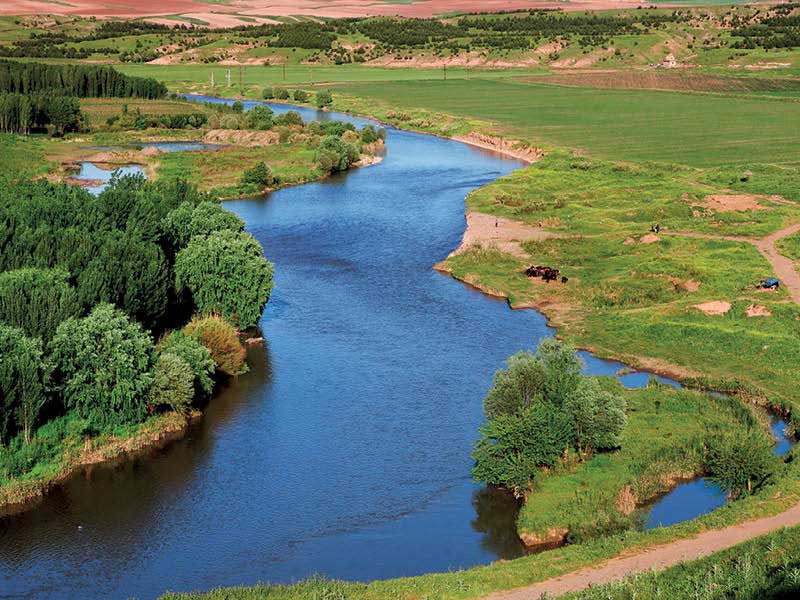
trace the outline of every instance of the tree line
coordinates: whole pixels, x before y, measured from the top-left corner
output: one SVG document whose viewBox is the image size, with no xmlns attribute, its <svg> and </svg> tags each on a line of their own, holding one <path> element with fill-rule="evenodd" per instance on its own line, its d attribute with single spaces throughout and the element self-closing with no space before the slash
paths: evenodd
<svg viewBox="0 0 800 600">
<path fill-rule="evenodd" d="M 168 92 L 164 84 L 153 79 L 127 76 L 106 65 L 89 65 L 51 64 L 0 60 L 0 93 L 34 94 L 40 92 L 65 96 L 86 97 L 134 97 L 151 99 L 160 98 Z"/>
<path fill-rule="evenodd" d="M 49 131 L 56 135 L 62 135 L 67 132 L 79 130 L 83 120 L 79 100 L 73 97 L 55 95 L 47 93 L 24 94 L 12 93 L 0 93 L 0 132 L 27 134 L 37 132 Z"/>
</svg>

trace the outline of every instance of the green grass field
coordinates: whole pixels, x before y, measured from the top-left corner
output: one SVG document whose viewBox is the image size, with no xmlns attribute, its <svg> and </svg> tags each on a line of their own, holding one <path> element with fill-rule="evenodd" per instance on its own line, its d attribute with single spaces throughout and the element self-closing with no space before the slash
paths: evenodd
<svg viewBox="0 0 800 600">
<path fill-rule="evenodd" d="M 412 111 L 418 109 L 451 114 L 492 122 L 497 133 L 550 147 L 579 149 L 593 156 L 618 160 L 640 161 L 647 160 L 697 166 L 751 163 L 798 164 L 800 154 L 800 104 L 792 99 L 643 90 L 606 90 L 538 84 L 514 80 L 470 80 L 398 82 L 375 84 L 355 84 L 334 88 L 340 93 L 360 98 L 359 106 L 375 106 Z"/>
</svg>

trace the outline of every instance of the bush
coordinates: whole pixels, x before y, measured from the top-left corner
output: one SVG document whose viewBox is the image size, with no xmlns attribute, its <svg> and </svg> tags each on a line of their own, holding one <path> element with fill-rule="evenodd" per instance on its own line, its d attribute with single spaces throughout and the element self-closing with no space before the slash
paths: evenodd
<svg viewBox="0 0 800 600">
<path fill-rule="evenodd" d="M 293 126 L 299 126 L 303 125 L 303 121 L 300 113 L 296 111 L 291 110 L 274 118 L 274 125 Z"/>
<path fill-rule="evenodd" d="M 215 369 L 215 363 L 208 348 L 204 346 L 195 338 L 182 331 L 174 331 L 159 343 L 157 349 L 164 354 L 170 354 L 180 357 L 189 365 L 193 373 L 194 398 L 208 398 L 213 391 L 213 376 Z"/>
<path fill-rule="evenodd" d="M 273 125 L 273 111 L 268 107 L 259 105 L 255 105 L 246 115 L 246 124 L 249 129 L 264 130 L 269 130 Z"/>
<path fill-rule="evenodd" d="M 237 331 L 232 325 L 217 315 L 210 315 L 205 317 L 195 317 L 184 329 L 185 333 L 194 338 L 209 350 L 217 370 L 221 373 L 230 376 L 237 376 L 245 371 L 245 358 L 246 352 L 239 339 Z"/>
<path fill-rule="evenodd" d="M 771 440 L 760 432 L 754 430 L 747 433 L 722 434 L 711 437 L 707 442 L 705 466 L 710 478 L 733 497 L 754 494 L 771 480 L 778 461 L 773 453 Z"/>
<path fill-rule="evenodd" d="M 150 390 L 150 401 L 153 406 L 158 408 L 165 407 L 173 411 L 182 413 L 187 411 L 191 405 L 194 394 L 194 373 L 191 366 L 182 358 L 172 353 L 162 353 L 159 357 L 155 367 L 152 386 Z"/>
<path fill-rule="evenodd" d="M 305 102 L 309 99 L 309 95 L 306 91 L 299 89 L 293 91 L 292 96 L 294 101 L 299 102 Z"/>
<path fill-rule="evenodd" d="M 249 234 L 229 231 L 220 231 L 207 236 L 195 236 L 186 247 L 178 253 L 175 263 L 176 286 L 180 290 L 188 290 L 198 311 L 205 314 L 215 312 L 235 322 L 241 327 L 250 327 L 257 323 L 272 291 L 273 266 L 263 257 L 261 245 Z"/>
<path fill-rule="evenodd" d="M 322 90 L 317 93 L 316 98 L 316 105 L 318 108 L 322 108 L 330 106 L 333 102 L 332 93 L 328 90 Z"/>
<path fill-rule="evenodd" d="M 275 88 L 274 91 L 274 98 L 280 100 L 286 100 L 290 98 L 289 93 L 286 89 L 282 88 Z"/>
<path fill-rule="evenodd" d="M 238 113 L 243 113 L 244 111 L 244 105 L 242 101 L 236 100 L 231 104 L 231 108 L 233 112 Z"/>
<path fill-rule="evenodd" d="M 252 168 L 244 171 L 241 182 L 244 185 L 253 185 L 262 189 L 271 185 L 274 183 L 274 179 L 271 169 L 262 160 Z"/>
<path fill-rule="evenodd" d="M 359 157 L 359 150 L 351 144 L 349 144 L 336 135 L 328 135 L 321 143 L 317 150 L 315 157 L 315 161 L 322 170 L 329 173 L 347 170 Z"/>
<path fill-rule="evenodd" d="M 267 100 L 275 98 L 275 93 L 272 87 L 265 87 L 263 90 L 262 95 L 263 99 Z"/>
<path fill-rule="evenodd" d="M 386 136 L 386 130 L 383 128 L 377 128 L 371 125 L 367 125 L 360 131 L 362 143 L 369 144 L 379 140 L 385 140 Z"/>
<path fill-rule="evenodd" d="M 59 326 L 49 346 L 53 385 L 60 392 L 65 411 L 74 411 L 98 430 L 140 422 L 147 415 L 147 395 L 152 383 L 152 365 L 153 345 L 149 336 L 123 313 L 109 304 L 100 304 L 84 319 L 69 319 Z"/>
</svg>

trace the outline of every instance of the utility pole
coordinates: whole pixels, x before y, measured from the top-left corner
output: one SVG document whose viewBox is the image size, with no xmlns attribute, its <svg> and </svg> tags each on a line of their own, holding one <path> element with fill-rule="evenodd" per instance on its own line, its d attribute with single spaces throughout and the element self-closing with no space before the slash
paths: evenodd
<svg viewBox="0 0 800 600">
<path fill-rule="evenodd" d="M 284 61 L 282 64 L 282 77 L 285 82 L 286 79 L 286 64 Z"/>
<path fill-rule="evenodd" d="M 212 69 L 210 76 L 210 82 L 212 89 L 215 85 L 215 75 L 213 70 Z"/>
<path fill-rule="evenodd" d="M 443 67 L 443 79 L 446 80 L 447 80 L 447 75 L 446 64 L 444 64 Z"/>
<path fill-rule="evenodd" d="M 227 68 L 226 75 L 227 87 L 230 87 L 231 85 L 231 70 Z"/>
<path fill-rule="evenodd" d="M 241 63 L 239 66 L 239 82 L 240 94 L 243 95 L 244 93 L 244 67 Z"/>
</svg>

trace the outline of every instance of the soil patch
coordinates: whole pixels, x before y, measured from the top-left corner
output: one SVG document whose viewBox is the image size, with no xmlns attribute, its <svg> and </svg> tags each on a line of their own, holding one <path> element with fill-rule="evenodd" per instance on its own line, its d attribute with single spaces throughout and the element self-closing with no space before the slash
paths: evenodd
<svg viewBox="0 0 800 600">
<path fill-rule="evenodd" d="M 465 136 L 456 136 L 451 139 L 479 147 L 499 152 L 505 155 L 513 157 L 528 163 L 532 163 L 541 159 L 546 153 L 540 148 L 530 146 L 516 140 L 510 140 L 473 131 Z"/>
<path fill-rule="evenodd" d="M 660 237 L 657 235 L 652 233 L 644 236 L 639 240 L 639 244 L 647 244 L 656 243 L 660 241 Z"/>
<path fill-rule="evenodd" d="M 746 313 L 748 317 L 758 317 L 765 316 L 767 317 L 772 315 L 771 311 L 768 310 L 766 306 L 754 304 L 750 304 L 746 309 Z"/>
<path fill-rule="evenodd" d="M 276 131 L 257 131 L 214 129 L 207 132 L 203 139 L 204 142 L 212 144 L 225 144 L 254 147 L 276 145 L 280 143 L 280 134 Z"/>
<path fill-rule="evenodd" d="M 466 213 L 467 226 L 460 245 L 450 256 L 458 255 L 471 247 L 476 245 L 496 247 L 500 250 L 521 258 L 527 258 L 527 254 L 520 245 L 524 242 L 534 240 L 538 241 L 562 237 L 560 234 L 551 232 L 539 227 L 483 213 L 471 212 Z"/>
<path fill-rule="evenodd" d="M 768 200 L 769 197 L 750 194 L 716 194 L 706 196 L 704 202 L 696 202 L 691 205 L 719 212 L 724 212 L 766 210 L 772 210 L 772 208 L 760 204 L 758 200 Z"/>
<path fill-rule="evenodd" d="M 707 315 L 725 315 L 731 308 L 731 304 L 724 301 L 711 301 L 705 303 L 694 305 L 694 308 L 696 308 Z"/>
</svg>

